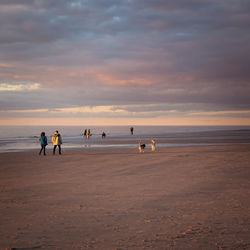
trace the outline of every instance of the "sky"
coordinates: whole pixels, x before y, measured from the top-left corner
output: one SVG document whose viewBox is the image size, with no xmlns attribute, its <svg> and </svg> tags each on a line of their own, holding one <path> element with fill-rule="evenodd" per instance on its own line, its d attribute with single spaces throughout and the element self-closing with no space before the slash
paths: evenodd
<svg viewBox="0 0 250 250">
<path fill-rule="evenodd" d="M 40 0 L 0 0 L 0 125 L 162 125 L 250 125 L 250 0 L 229 0 L 225 1 L 209 0 Z"/>
</svg>

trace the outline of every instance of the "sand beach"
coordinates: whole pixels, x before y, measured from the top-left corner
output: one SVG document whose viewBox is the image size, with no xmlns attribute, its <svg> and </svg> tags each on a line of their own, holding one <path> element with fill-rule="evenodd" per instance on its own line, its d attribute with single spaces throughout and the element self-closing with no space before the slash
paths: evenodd
<svg viewBox="0 0 250 250">
<path fill-rule="evenodd" d="M 37 152 L 27 152 L 5 153 L 0 154 L 0 214 L 1 218 L 0 229 L 0 249 L 167 249 L 250 249 L 250 144 L 240 145 L 161 148 L 152 153 L 148 147 L 141 155 L 134 149 L 90 150 L 86 149 L 76 150 L 65 150 L 61 156 L 57 155 L 53 156 L 50 150 L 46 156 L 39 156 Z"/>
<path fill-rule="evenodd" d="M 0 0 L 0 217 L 0 250 L 83 250 L 87 249 L 108 250 L 250 250 L 250 70 L 250 0 L 213 1 L 209 0 L 153 0 L 149 1 L 137 0 Z"/>
</svg>

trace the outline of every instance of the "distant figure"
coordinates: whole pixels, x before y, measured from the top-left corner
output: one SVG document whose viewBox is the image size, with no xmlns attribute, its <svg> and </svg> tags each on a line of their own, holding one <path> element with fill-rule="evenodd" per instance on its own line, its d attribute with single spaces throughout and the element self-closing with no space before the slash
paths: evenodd
<svg viewBox="0 0 250 250">
<path fill-rule="evenodd" d="M 53 155 L 55 155 L 55 152 L 57 145 L 59 149 L 59 153 L 61 156 L 61 150 L 62 138 L 58 131 L 57 132 L 57 129 L 52 137 L 52 142 L 54 146 L 53 151 Z"/>
<path fill-rule="evenodd" d="M 102 138 L 103 140 L 106 136 L 105 132 L 102 132 Z"/>
<path fill-rule="evenodd" d="M 155 146 L 156 142 L 153 140 L 152 139 L 151 144 L 152 151 L 155 151 Z"/>
<path fill-rule="evenodd" d="M 91 135 L 90 129 L 88 129 L 87 132 L 87 139 L 89 139 Z"/>
<path fill-rule="evenodd" d="M 39 153 L 40 156 L 43 150 L 44 153 L 42 154 L 46 155 L 45 150 L 46 146 L 48 145 L 47 141 L 47 137 L 45 136 L 45 132 L 41 132 L 41 134 L 39 140 L 40 141 L 41 149 Z"/>
<path fill-rule="evenodd" d="M 132 126 L 130 129 L 131 135 L 133 135 L 133 132 L 134 128 Z"/>
<path fill-rule="evenodd" d="M 139 143 L 139 147 L 138 148 L 140 153 L 144 153 L 144 150 L 146 146 L 146 144 L 143 144 Z"/>
<path fill-rule="evenodd" d="M 87 134 L 87 129 L 85 129 L 83 135 L 86 136 Z"/>
</svg>

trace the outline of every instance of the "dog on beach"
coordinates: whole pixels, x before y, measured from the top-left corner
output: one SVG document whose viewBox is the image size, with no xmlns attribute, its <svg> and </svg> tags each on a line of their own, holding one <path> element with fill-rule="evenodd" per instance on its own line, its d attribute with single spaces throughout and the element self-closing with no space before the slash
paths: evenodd
<svg viewBox="0 0 250 250">
<path fill-rule="evenodd" d="M 151 144 L 152 151 L 155 151 L 155 146 L 156 142 L 153 140 L 152 139 Z"/>
<path fill-rule="evenodd" d="M 140 153 L 143 152 L 144 154 L 144 150 L 146 146 L 146 144 L 143 144 L 139 143 L 139 147 L 138 148 Z"/>
</svg>

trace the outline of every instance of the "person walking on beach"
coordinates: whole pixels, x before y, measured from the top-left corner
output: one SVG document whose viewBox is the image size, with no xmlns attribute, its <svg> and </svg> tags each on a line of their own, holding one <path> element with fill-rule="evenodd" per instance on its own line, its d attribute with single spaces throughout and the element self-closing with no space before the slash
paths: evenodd
<svg viewBox="0 0 250 250">
<path fill-rule="evenodd" d="M 61 156 L 61 150 L 62 138 L 57 129 L 52 137 L 52 142 L 54 146 L 53 151 L 53 155 L 55 155 L 55 152 L 57 145 L 59 149 L 59 153 Z"/>
<path fill-rule="evenodd" d="M 131 135 L 133 135 L 133 132 L 134 128 L 132 126 L 130 129 Z"/>
<path fill-rule="evenodd" d="M 41 132 L 40 138 L 39 139 L 41 147 L 41 150 L 40 150 L 39 154 L 40 156 L 43 150 L 43 154 L 46 155 L 45 149 L 48 144 L 47 141 L 47 137 L 45 136 L 45 132 Z"/>
</svg>

